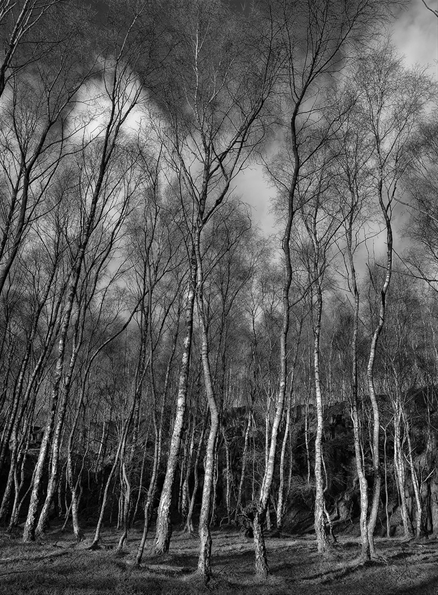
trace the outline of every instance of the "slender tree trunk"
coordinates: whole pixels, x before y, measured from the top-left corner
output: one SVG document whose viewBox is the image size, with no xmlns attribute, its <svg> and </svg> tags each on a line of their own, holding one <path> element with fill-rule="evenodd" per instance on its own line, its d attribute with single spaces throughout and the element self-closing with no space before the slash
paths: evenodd
<svg viewBox="0 0 438 595">
<path fill-rule="evenodd" d="M 370 560 L 371 550 L 367 529 L 369 500 L 368 495 L 368 482 L 366 478 L 361 427 L 359 412 L 358 375 L 358 343 L 359 331 L 360 299 L 353 253 L 353 227 L 358 203 L 355 186 L 351 185 L 352 206 L 348 218 L 348 225 L 346 230 L 347 250 L 350 283 L 353 296 L 353 317 L 351 351 L 352 370 L 351 377 L 351 393 L 350 410 L 353 427 L 353 435 L 356 469 L 358 479 L 360 495 L 360 518 L 359 523 L 360 529 L 361 551 L 359 560 L 364 562 Z"/>
<path fill-rule="evenodd" d="M 423 510 L 420 485 L 418 479 L 417 472 L 413 458 L 413 452 L 410 434 L 410 430 L 408 421 L 403 413 L 403 418 L 408 449 L 408 459 L 416 506 L 415 523 L 415 538 L 418 539 L 422 537 L 424 530 L 422 523 L 423 517 Z"/>
<path fill-rule="evenodd" d="M 193 520 L 193 516 L 199 484 L 199 466 L 204 439 L 207 423 L 207 416 L 205 416 L 201 433 L 198 439 L 198 441 L 195 458 L 193 470 L 194 479 L 193 482 L 193 487 L 188 510 L 184 531 L 193 534 L 194 532 Z"/>
<path fill-rule="evenodd" d="M 9 514 L 12 502 L 14 487 L 16 487 L 16 482 L 15 480 L 17 475 L 18 461 L 18 438 L 15 433 L 11 436 L 10 445 L 10 457 L 8 474 L 0 508 L 0 523 L 5 522 Z"/>
<path fill-rule="evenodd" d="M 265 469 L 255 513 L 253 525 L 255 556 L 255 572 L 257 576 L 265 578 L 269 575 L 269 569 L 263 532 L 263 525 L 265 518 L 272 485 L 277 448 L 278 432 L 283 414 L 285 399 L 288 370 L 288 360 L 287 341 L 289 332 L 290 316 L 290 290 L 292 282 L 292 265 L 290 243 L 291 233 L 295 215 L 295 200 L 301 163 L 298 149 L 297 132 L 296 128 L 299 109 L 298 103 L 295 107 L 291 120 L 290 129 L 292 137 L 292 147 L 294 158 L 294 168 L 288 195 L 288 208 L 286 225 L 282 240 L 282 249 L 284 256 L 284 276 L 282 292 L 282 327 L 280 335 L 279 376 L 279 383 L 271 432 L 268 463 Z"/>
<path fill-rule="evenodd" d="M 129 510 L 131 499 L 131 481 L 128 474 L 126 461 L 123 461 L 121 465 L 121 470 L 122 480 L 124 487 L 121 491 L 120 499 L 121 511 L 121 518 L 122 532 L 116 550 L 118 552 L 122 551 L 128 537 L 129 521 Z"/>
<path fill-rule="evenodd" d="M 372 451 L 373 481 L 373 490 L 371 508 L 368 519 L 367 530 L 371 556 L 376 557 L 374 541 L 374 534 L 377 518 L 380 498 L 381 482 L 380 456 L 379 452 L 380 440 L 380 415 L 375 386 L 375 379 L 374 374 L 378 343 L 385 321 L 387 302 L 387 296 L 390 284 L 392 273 L 393 251 L 393 239 L 391 221 L 388 211 L 388 207 L 384 205 L 383 198 L 383 174 L 381 171 L 379 186 L 379 201 L 382 213 L 384 215 L 386 231 L 387 249 L 386 272 L 385 279 L 380 292 L 380 305 L 378 322 L 372 337 L 367 368 L 367 381 L 372 410 L 373 420 Z"/>
<path fill-rule="evenodd" d="M 57 422 L 54 429 L 52 443 L 50 473 L 45 501 L 41 511 L 36 529 L 37 535 L 43 535 L 47 526 L 48 522 L 49 511 L 58 485 L 59 473 L 59 464 L 60 450 L 65 417 L 69 398 L 72 376 L 76 362 L 78 353 L 78 348 L 75 344 L 72 354 L 68 373 L 64 381 L 60 405 L 57 417 Z"/>
<path fill-rule="evenodd" d="M 128 432 L 131 425 L 132 419 L 134 412 L 135 403 L 133 403 L 127 419 L 125 421 L 120 438 L 113 464 L 107 479 L 103 493 L 99 516 L 95 531 L 94 537 L 90 549 L 96 549 L 99 545 L 100 538 L 103 522 L 110 486 L 116 470 L 119 463 L 123 463 L 123 458 L 126 446 Z"/>
<path fill-rule="evenodd" d="M 171 535 L 170 512 L 174 480 L 177 466 L 186 407 L 188 384 L 189 366 L 192 343 L 193 324 L 196 282 L 196 261 L 192 253 L 190 275 L 185 308 L 185 318 L 186 330 L 179 378 L 177 404 L 174 424 L 169 451 L 166 473 L 159 503 L 154 546 L 155 555 L 166 553 L 169 549 Z"/>
<path fill-rule="evenodd" d="M 431 515 L 432 533 L 431 537 L 436 539 L 438 536 L 438 487 L 437 474 L 438 472 L 436 468 L 433 473 L 431 478 L 430 489 L 430 494 L 431 506 L 430 504 L 431 511 Z"/>
<path fill-rule="evenodd" d="M 306 455 L 307 477 L 307 484 L 310 488 L 311 482 L 311 462 L 310 451 L 309 428 L 309 417 L 310 413 L 309 400 L 309 396 L 307 396 L 304 424 L 304 434 Z"/>
<path fill-rule="evenodd" d="M 161 411 L 160 424 L 158 428 L 155 409 L 154 412 L 154 425 L 155 437 L 154 456 L 152 468 L 152 472 L 145 504 L 144 509 L 144 523 L 142 537 L 136 555 L 136 565 L 140 567 L 143 555 L 151 519 L 154 500 L 156 494 L 159 466 L 161 458 L 162 442 L 162 423 L 164 403 L 164 396 L 163 399 L 163 407 Z"/>
<path fill-rule="evenodd" d="M 385 500 L 385 509 L 386 531 L 386 535 L 389 539 L 390 535 L 390 528 L 389 505 L 388 479 L 387 451 L 387 427 L 384 427 L 384 445 L 383 449 L 384 453 L 384 462 L 383 460 L 384 468 L 384 478 Z"/>
<path fill-rule="evenodd" d="M 43 475 L 53 430 L 57 406 L 57 399 L 52 399 L 51 406 L 47 420 L 41 444 L 37 461 L 34 472 L 30 502 L 23 534 L 23 542 L 35 541 L 35 533 L 37 518 L 37 514 L 40 503 L 40 492 Z"/>
<path fill-rule="evenodd" d="M 210 362 L 210 354 L 207 317 L 204 306 L 203 286 L 204 282 L 201 251 L 201 228 L 198 227 L 196 237 L 195 248 L 197 271 L 197 302 L 201 334 L 201 356 L 205 388 L 210 417 L 210 428 L 206 446 L 204 469 L 204 478 L 199 525 L 200 548 L 198 560 L 197 573 L 203 577 L 206 582 L 211 578 L 211 553 L 212 541 L 210 527 L 212 512 L 212 501 L 217 441 L 219 428 L 219 413 L 213 386 Z"/>
<path fill-rule="evenodd" d="M 287 500 L 287 494 L 285 494 L 285 473 L 286 451 L 289 436 L 290 428 L 291 404 L 291 399 L 289 399 L 289 405 L 287 409 L 285 423 L 285 428 L 283 436 L 280 456 L 279 473 L 279 481 L 278 496 L 276 520 L 276 527 L 279 534 L 281 533 L 283 523 L 285 508 L 285 500 Z"/>
<path fill-rule="evenodd" d="M 323 462 L 322 442 L 323 436 L 323 413 L 322 392 L 320 376 L 320 341 L 322 310 L 322 293 L 320 271 L 316 271 L 316 299 L 313 325 L 314 323 L 314 373 L 316 404 L 316 413 L 317 423 L 315 441 L 315 509 L 314 522 L 318 551 L 320 553 L 325 553 L 330 548 L 325 529 L 325 512 L 324 489 Z"/>
<path fill-rule="evenodd" d="M 195 450 L 195 439 L 196 417 L 194 413 L 193 418 L 193 422 L 190 437 L 190 441 L 188 449 L 187 463 L 185 469 L 185 471 L 181 488 L 181 512 L 184 525 L 185 527 L 186 525 L 189 503 L 189 483 L 190 477 L 192 473 L 192 466 L 193 458 Z"/>
<path fill-rule="evenodd" d="M 239 515 L 241 510 L 242 504 L 242 497 L 245 478 L 246 468 L 247 464 L 248 454 L 249 437 L 251 425 L 251 414 L 249 411 L 248 414 L 245 428 L 244 441 L 244 445 L 242 455 L 241 470 L 237 496 L 235 516 L 235 521 L 237 521 Z"/>
<path fill-rule="evenodd" d="M 228 442 L 225 429 L 222 426 L 222 432 L 224 443 L 225 453 L 226 457 L 225 476 L 226 491 L 225 495 L 226 505 L 227 524 L 229 524 L 231 519 L 231 500 L 232 482 L 233 474 L 232 476 L 230 447 Z"/>
<path fill-rule="evenodd" d="M 28 430 L 24 445 L 19 456 L 18 464 L 15 469 L 14 478 L 14 498 L 8 528 L 8 532 L 11 532 L 13 528 L 17 526 L 21 508 L 27 494 L 24 494 L 20 499 L 20 495 L 25 482 L 25 472 L 27 456 L 30 439 L 30 431 Z"/>
<path fill-rule="evenodd" d="M 401 403 L 397 401 L 394 414 L 394 461 L 395 475 L 398 487 L 400 507 L 405 539 L 409 540 L 413 537 L 411 521 L 410 521 L 406 498 L 406 487 L 405 466 L 401 436 Z"/>
<path fill-rule="evenodd" d="M 61 384 L 63 373 L 67 337 L 75 298 L 83 261 L 85 257 L 85 250 L 89 237 L 79 249 L 77 259 L 71 277 L 63 312 L 58 347 L 51 399 L 51 405 L 35 470 L 32 493 L 22 539 L 26 542 L 35 540 L 37 512 L 40 502 L 40 491 L 44 468 L 53 434 L 62 389 Z M 50 497 L 53 496 L 57 470 L 60 438 L 63 426 L 66 404 L 65 400 L 59 411 L 54 447 L 54 461 L 52 467 L 50 491 Z M 47 507 L 41 522 L 45 522 L 48 508 Z"/>
<path fill-rule="evenodd" d="M 74 477 L 73 456 L 72 454 L 74 438 L 85 394 L 85 388 L 83 384 L 81 391 L 79 401 L 76 407 L 75 417 L 74 418 L 67 445 L 67 451 L 66 476 L 67 484 L 69 488 L 71 497 L 71 508 L 73 531 L 77 541 L 78 542 L 82 540 L 84 536 L 80 526 L 78 511 L 79 509 L 79 494 L 82 471 L 85 463 L 85 455 L 83 456 L 81 469 L 76 480 Z"/>
</svg>

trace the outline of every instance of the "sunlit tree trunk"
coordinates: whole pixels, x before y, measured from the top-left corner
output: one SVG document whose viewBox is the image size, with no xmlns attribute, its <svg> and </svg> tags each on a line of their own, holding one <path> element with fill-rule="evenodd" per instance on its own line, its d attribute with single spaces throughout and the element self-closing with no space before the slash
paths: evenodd
<svg viewBox="0 0 438 595">
<path fill-rule="evenodd" d="M 142 537 L 136 555 L 136 565 L 140 566 L 150 526 L 154 501 L 156 496 L 160 462 L 162 457 L 163 429 L 163 423 L 164 413 L 169 386 L 172 367 L 177 346 L 177 342 L 179 331 L 177 324 L 173 338 L 171 352 L 168 359 L 162 392 L 159 419 L 159 424 L 157 418 L 157 410 L 158 402 L 154 371 L 152 334 L 150 337 L 150 347 L 151 351 L 150 364 L 150 373 L 151 377 L 153 400 L 154 398 L 153 422 L 155 438 L 154 453 L 151 476 L 144 508 L 144 521 Z M 152 320 L 150 320 L 150 333 L 152 333 Z M 178 321 L 180 314 L 180 309 L 178 309 Z M 149 311 L 151 316 L 152 311 L 151 307 Z"/>
<path fill-rule="evenodd" d="M 400 401 L 400 395 L 398 394 L 396 398 L 394 417 L 394 464 L 395 474 L 397 482 L 404 534 L 404 538 L 408 540 L 412 538 L 412 526 L 408 510 L 406 499 L 406 479 L 403 443 L 401 437 L 401 428 L 402 414 L 401 409 L 402 405 Z"/>
<path fill-rule="evenodd" d="M 350 411 L 353 427 L 353 438 L 356 470 L 358 478 L 360 497 L 360 516 L 359 520 L 361 547 L 360 557 L 365 561 L 370 559 L 370 546 L 367 528 L 368 508 L 368 482 L 366 477 L 360 414 L 359 409 L 358 358 L 358 349 L 360 314 L 360 299 L 354 255 L 355 247 L 352 240 L 355 236 L 354 224 L 361 205 L 357 191 L 357 185 L 358 171 L 350 172 L 347 165 L 347 182 L 350 193 L 351 201 L 348 214 L 344 221 L 346 232 L 347 266 L 350 288 L 353 299 L 353 313 L 351 335 L 351 388 Z"/>
<path fill-rule="evenodd" d="M 316 398 L 316 418 L 315 455 L 315 504 L 314 523 L 318 549 L 318 553 L 325 553 L 329 548 L 329 544 L 325 528 L 324 476 L 323 471 L 323 452 L 322 448 L 323 432 L 323 412 L 322 391 L 320 375 L 320 343 L 322 308 L 322 296 L 321 279 L 317 277 L 315 292 L 316 292 L 313 315 L 314 343 L 313 347 L 314 367 L 315 394 Z"/>
<path fill-rule="evenodd" d="M 415 516 L 415 538 L 418 539 L 422 537 L 424 533 L 423 520 L 423 505 L 421 492 L 421 488 L 416 469 L 413 456 L 413 450 L 410 432 L 410 424 L 405 414 L 403 414 L 404 429 L 406 437 L 408 452 L 407 458 L 408 460 L 414 494 L 416 507 Z"/>
<path fill-rule="evenodd" d="M 201 229 L 198 228 L 195 243 L 195 248 L 197 272 L 197 309 L 198 309 L 201 334 L 201 355 L 204 383 L 210 416 L 210 427 L 207 440 L 204 462 L 204 478 L 199 525 L 200 548 L 198 562 L 198 573 L 207 581 L 211 575 L 211 553 L 212 541 L 210 527 L 212 508 L 213 485 L 215 468 L 216 451 L 219 427 L 219 413 L 216 398 L 214 392 L 210 361 L 210 353 L 207 315 L 205 310 L 203 286 L 204 284 L 203 265 L 201 251 Z"/>
<path fill-rule="evenodd" d="M 374 541 L 374 534 L 380 501 L 381 479 L 380 454 L 379 450 L 380 442 L 380 412 L 375 387 L 375 378 L 374 374 L 377 349 L 377 345 L 385 322 L 386 306 L 386 298 L 391 278 L 392 270 L 392 229 L 390 219 L 385 208 L 383 208 L 386 222 L 387 240 L 387 258 L 385 279 L 380 294 L 380 303 L 378 324 L 373 332 L 367 367 L 367 376 L 369 396 L 371 403 L 373 420 L 372 447 L 373 487 L 371 506 L 368 518 L 367 527 L 369 548 L 371 557 L 376 557 Z"/>
<path fill-rule="evenodd" d="M 185 312 L 185 333 L 179 377 L 177 403 L 175 417 L 169 451 L 166 472 L 158 509 L 154 547 L 154 554 L 162 554 L 167 552 L 169 548 L 171 533 L 170 513 L 172 500 L 172 493 L 179 454 L 187 401 L 188 381 L 193 329 L 196 282 L 196 259 L 192 253 L 190 261 L 189 281 L 186 295 Z"/>
</svg>

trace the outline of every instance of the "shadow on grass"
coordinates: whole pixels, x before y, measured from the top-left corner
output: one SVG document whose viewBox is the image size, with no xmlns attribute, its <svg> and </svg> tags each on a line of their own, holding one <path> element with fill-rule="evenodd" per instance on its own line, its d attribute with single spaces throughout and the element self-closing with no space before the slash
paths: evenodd
<svg viewBox="0 0 438 595">
<path fill-rule="evenodd" d="M 409 587 L 402 587 L 391 590 L 390 595 L 437 595 L 438 591 L 438 576 L 427 581 L 423 581 L 417 585 Z"/>
<path fill-rule="evenodd" d="M 90 560 L 88 564 L 82 563 L 73 558 L 68 562 L 62 564 L 49 562 L 37 568 L 25 570 L 25 562 L 20 569 L 16 568 L 3 572 L 0 578 L 0 595 L 21 595 L 25 593 L 29 595 L 101 595 L 105 594 L 126 595 L 146 594 L 153 595 L 192 595 L 200 592 L 189 584 L 185 584 L 180 580 L 166 576 L 156 576 L 144 570 L 136 570 L 128 568 L 122 561 L 114 559 L 106 560 L 99 556 L 99 559 Z"/>
</svg>

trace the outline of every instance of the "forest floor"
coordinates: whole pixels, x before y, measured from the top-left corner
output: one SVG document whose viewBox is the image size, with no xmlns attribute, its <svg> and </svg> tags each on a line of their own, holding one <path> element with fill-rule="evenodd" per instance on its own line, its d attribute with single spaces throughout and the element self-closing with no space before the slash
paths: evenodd
<svg viewBox="0 0 438 595">
<path fill-rule="evenodd" d="M 159 557 L 150 557 L 146 554 L 140 568 L 135 568 L 133 563 L 141 531 L 133 530 L 123 553 L 116 553 L 117 533 L 109 531 L 104 532 L 100 549 L 92 551 L 87 548 L 88 539 L 77 546 L 70 534 L 52 529 L 41 543 L 23 544 L 19 534 L 12 537 L 0 532 L 0 595 L 103 595 L 107 594 L 128 595 L 140 594 L 151 595 L 190 595 L 200 593 L 263 595 L 433 595 L 438 595 L 438 541 L 432 540 L 404 542 L 398 539 L 377 539 L 377 546 L 382 562 L 362 566 L 352 565 L 351 561 L 359 554 L 359 544 L 356 538 L 341 536 L 333 554 L 327 558 L 321 558 L 317 553 L 313 536 L 267 538 L 266 542 L 271 573 L 267 581 L 257 580 L 253 574 L 254 558 L 252 541 L 236 531 L 213 531 L 213 577 L 206 587 L 192 574 L 197 564 L 197 539 L 175 531 L 172 539 L 170 553 Z M 148 541 L 147 548 L 152 545 L 152 537 Z"/>
</svg>

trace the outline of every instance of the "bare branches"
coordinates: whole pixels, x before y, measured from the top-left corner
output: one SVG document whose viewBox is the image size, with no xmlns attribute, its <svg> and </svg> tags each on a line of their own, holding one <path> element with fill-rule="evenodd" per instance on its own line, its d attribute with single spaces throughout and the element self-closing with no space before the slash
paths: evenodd
<svg viewBox="0 0 438 595">
<path fill-rule="evenodd" d="M 425 1 L 426 0 L 422 0 L 423 3 L 427 10 L 428 10 L 438 18 L 438 10 L 436 10 L 430 7 Z"/>
</svg>

